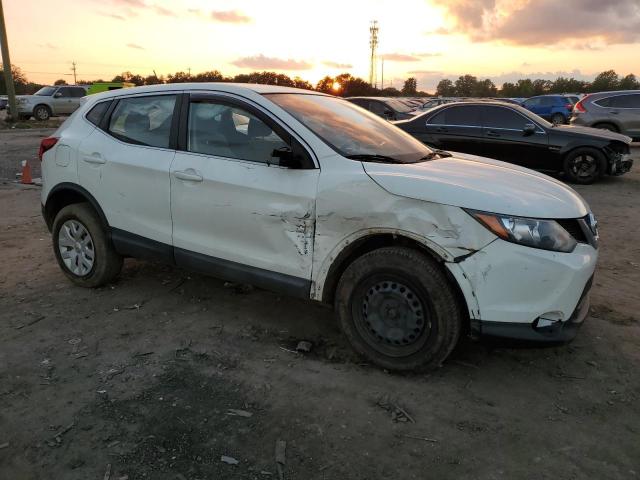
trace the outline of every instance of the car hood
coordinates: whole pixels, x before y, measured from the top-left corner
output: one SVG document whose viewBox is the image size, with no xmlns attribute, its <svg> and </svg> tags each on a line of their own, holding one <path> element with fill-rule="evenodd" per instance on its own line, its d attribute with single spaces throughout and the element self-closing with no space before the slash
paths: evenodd
<svg viewBox="0 0 640 480">
<path fill-rule="evenodd" d="M 565 134 L 586 135 L 608 140 L 614 140 L 629 144 L 633 141 L 631 138 L 627 136 L 607 130 L 588 127 L 569 125 L 557 125 L 550 130 L 556 130 Z"/>
<path fill-rule="evenodd" d="M 387 164 L 363 162 L 363 166 L 367 174 L 382 188 L 395 195 L 431 202 L 496 213 L 527 217 L 544 218 L 577 218 L 585 216 L 591 210 L 581 196 L 568 186 L 554 179 L 531 170 L 491 159 L 458 153 L 454 153 L 452 157 L 443 158 L 414 164 Z"/>
</svg>

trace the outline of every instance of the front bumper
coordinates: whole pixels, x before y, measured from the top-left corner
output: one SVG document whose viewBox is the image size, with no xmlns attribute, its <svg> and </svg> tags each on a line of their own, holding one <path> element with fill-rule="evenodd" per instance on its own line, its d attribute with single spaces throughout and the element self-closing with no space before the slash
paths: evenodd
<svg viewBox="0 0 640 480">
<path fill-rule="evenodd" d="M 598 256 L 598 250 L 588 243 L 579 243 L 572 253 L 552 252 L 518 245 L 498 239 L 458 263 L 447 265 L 459 284 L 469 307 L 472 331 L 477 335 L 484 335 L 542 341 L 566 341 L 572 338 L 587 314 L 589 301 L 588 296 Z"/>
<path fill-rule="evenodd" d="M 621 175 L 630 171 L 633 165 L 633 160 L 629 154 L 617 154 L 611 159 L 610 170 L 610 175 Z"/>
</svg>

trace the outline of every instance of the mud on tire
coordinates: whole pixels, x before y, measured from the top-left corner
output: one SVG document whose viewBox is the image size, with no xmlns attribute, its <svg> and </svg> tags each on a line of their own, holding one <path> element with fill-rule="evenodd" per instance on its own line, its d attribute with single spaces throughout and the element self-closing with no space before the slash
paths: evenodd
<svg viewBox="0 0 640 480">
<path fill-rule="evenodd" d="M 385 247 L 365 254 L 349 265 L 338 282 L 335 298 L 335 306 L 340 327 L 355 350 L 374 364 L 390 370 L 429 370 L 439 367 L 458 343 L 464 316 L 456 291 L 439 264 L 426 254 L 406 247 Z"/>
</svg>

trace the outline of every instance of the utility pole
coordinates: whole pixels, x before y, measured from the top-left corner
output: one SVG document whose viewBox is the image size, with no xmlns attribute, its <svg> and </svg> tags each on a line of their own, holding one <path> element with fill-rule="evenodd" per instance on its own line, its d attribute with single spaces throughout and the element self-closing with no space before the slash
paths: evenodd
<svg viewBox="0 0 640 480">
<path fill-rule="evenodd" d="M 191 77 L 191 67 L 188 67 L 188 76 Z"/>
<path fill-rule="evenodd" d="M 381 90 L 384 90 L 384 56 L 381 60 Z"/>
<path fill-rule="evenodd" d="M 15 94 L 15 86 L 11 70 L 11 66 L 6 28 L 4 18 L 2 0 L 0 0 L 0 43 L 5 83 L 7 92 L 10 111 L 10 119 L 14 120 L 18 118 L 16 97 Z"/>
<path fill-rule="evenodd" d="M 371 51 L 370 66 L 369 82 L 372 86 L 377 87 L 377 80 L 376 55 L 378 43 L 378 30 L 379 32 L 378 22 L 375 20 L 371 22 L 370 29 L 370 47 Z"/>
<path fill-rule="evenodd" d="M 76 65 L 75 61 L 72 61 L 72 66 L 71 70 L 73 71 L 74 81 L 74 85 L 78 84 L 77 83 L 76 72 Z"/>
</svg>

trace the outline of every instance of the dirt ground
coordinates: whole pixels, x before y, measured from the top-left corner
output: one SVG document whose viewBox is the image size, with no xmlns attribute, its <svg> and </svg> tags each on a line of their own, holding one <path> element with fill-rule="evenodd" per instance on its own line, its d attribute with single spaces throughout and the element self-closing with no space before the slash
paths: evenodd
<svg viewBox="0 0 640 480">
<path fill-rule="evenodd" d="M 155 263 L 128 260 L 119 281 L 108 287 L 89 291 L 69 284 L 53 257 L 49 234 L 40 216 L 39 189 L 0 182 L 0 412 L 0 479 L 149 479 L 158 480 L 277 479 L 276 442 L 286 442 L 284 479 L 627 479 L 640 477 L 640 181 L 640 163 L 633 173 L 578 189 L 591 205 L 601 225 L 601 256 L 592 297 L 592 312 L 574 342 L 563 347 L 535 348 L 464 340 L 441 370 L 428 375 L 390 374 L 366 364 L 352 354 L 337 329 L 332 312 L 325 307 L 257 290 L 244 291 L 226 287 L 224 282 Z M 43 132 L 0 132 L 0 163 L 34 155 Z M 303 339 L 314 343 L 310 354 L 295 353 L 295 345 Z"/>
</svg>

